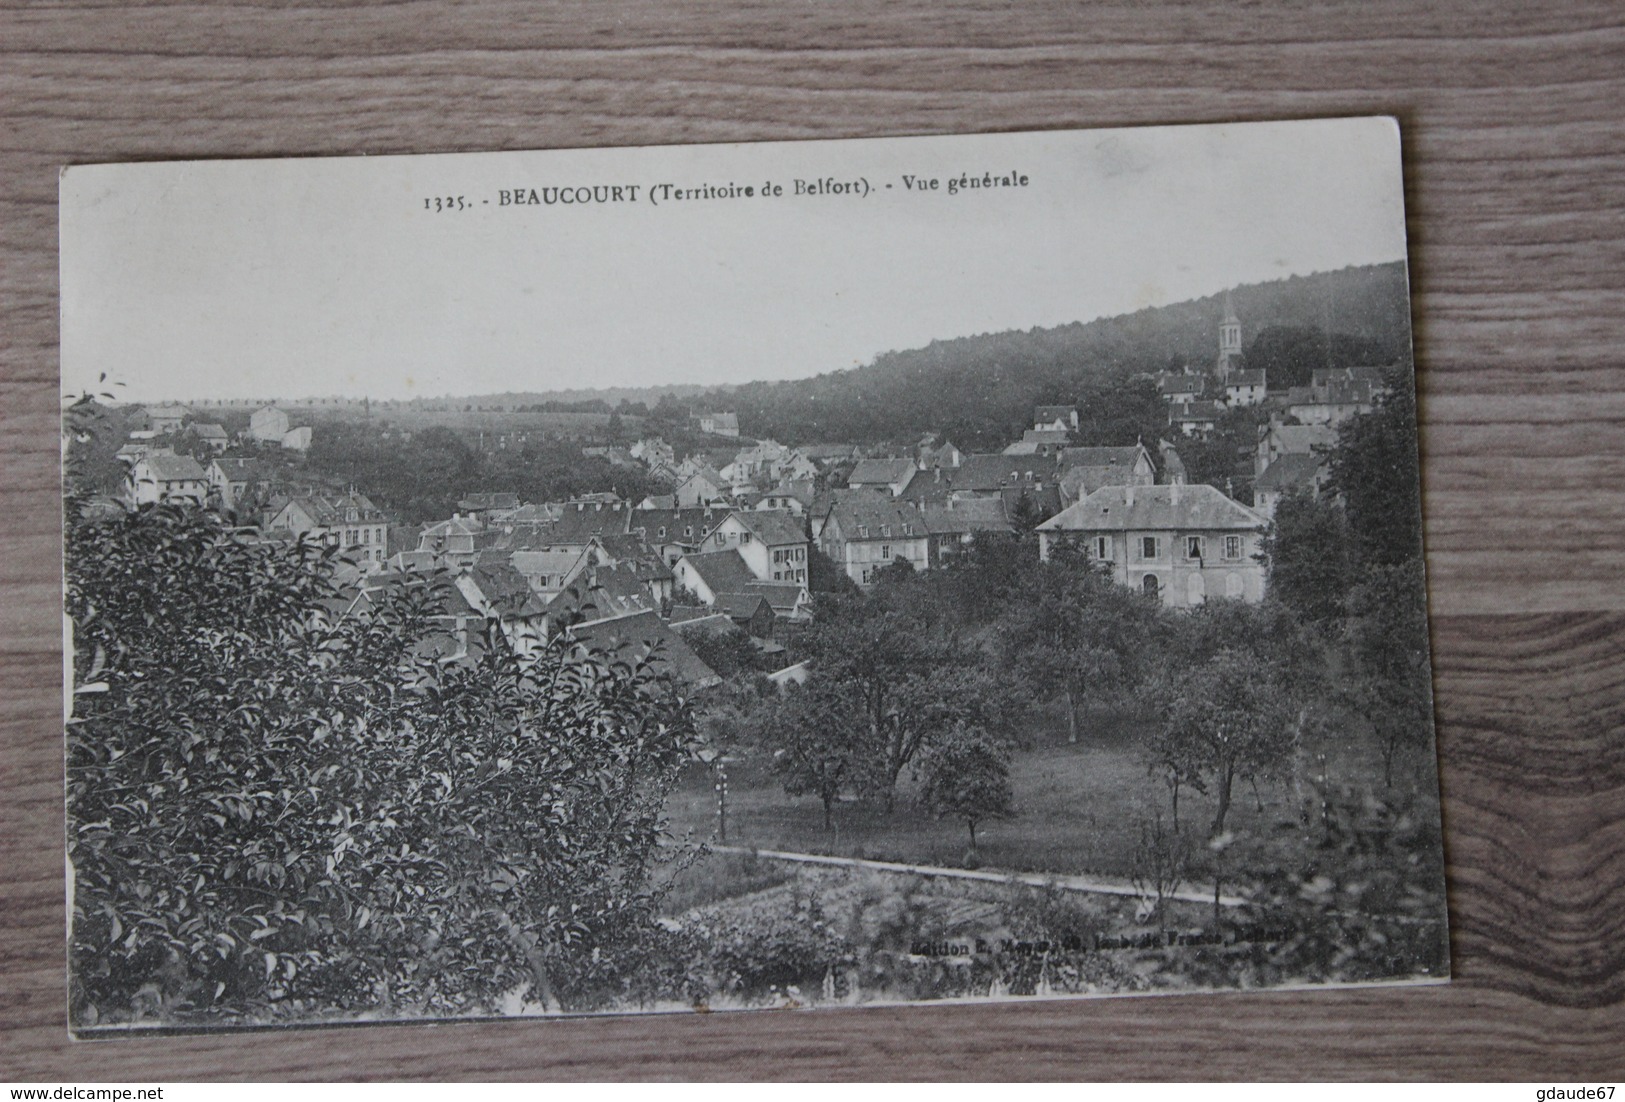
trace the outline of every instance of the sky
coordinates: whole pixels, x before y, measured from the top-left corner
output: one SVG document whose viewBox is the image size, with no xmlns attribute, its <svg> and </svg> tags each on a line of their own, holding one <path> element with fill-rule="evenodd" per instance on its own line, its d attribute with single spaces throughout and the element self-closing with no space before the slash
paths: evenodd
<svg viewBox="0 0 1625 1102">
<path fill-rule="evenodd" d="M 71 167 L 61 177 L 62 386 L 69 396 L 97 389 L 102 374 L 130 401 L 366 396 L 376 399 L 797 378 L 863 365 L 880 353 L 978 333 L 1059 325 L 1202 297 L 1239 285 L 1405 257 L 1399 130 L 1382 118 L 965 136 L 392 157 L 176 162 Z M 675 191 L 733 186 L 735 197 L 677 199 Z M 947 190 L 969 176 L 1009 185 Z M 547 195 L 606 200 L 541 203 Z"/>
</svg>

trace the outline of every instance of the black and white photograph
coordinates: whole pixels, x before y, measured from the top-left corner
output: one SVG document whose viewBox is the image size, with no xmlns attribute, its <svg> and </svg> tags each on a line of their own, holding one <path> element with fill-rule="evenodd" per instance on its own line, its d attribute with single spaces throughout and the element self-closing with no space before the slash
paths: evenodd
<svg viewBox="0 0 1625 1102">
<path fill-rule="evenodd" d="M 1428 628 L 1400 129 L 1393 118 L 1373 118 L 748 144 L 72 166 L 60 180 L 68 1021 L 75 1035 L 413 1020 L 779 1010 L 1447 982 L 1450 966 Z"/>
</svg>

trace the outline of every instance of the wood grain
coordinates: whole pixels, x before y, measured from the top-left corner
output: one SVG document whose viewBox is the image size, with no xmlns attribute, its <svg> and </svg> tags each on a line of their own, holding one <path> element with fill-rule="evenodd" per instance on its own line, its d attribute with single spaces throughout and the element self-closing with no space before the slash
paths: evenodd
<svg viewBox="0 0 1625 1102">
<path fill-rule="evenodd" d="M 1625 1069 L 1625 248 L 1625 10 L 1611 3 L 1027 4 L 550 4 L 480 1 L 322 6 L 257 3 L 12 4 L 0 9 L 0 439 L 6 524 L 0 551 L 0 1079 L 389 1078 L 1618 1078 Z M 1456 981 L 1448 987 L 837 1012 L 324 1030 L 69 1043 L 64 1032 L 59 633 L 55 200 L 59 165 L 124 159 L 414 152 L 936 133 L 1375 113 L 1394 113 L 1403 123 L 1424 434 L 1425 499 Z"/>
</svg>

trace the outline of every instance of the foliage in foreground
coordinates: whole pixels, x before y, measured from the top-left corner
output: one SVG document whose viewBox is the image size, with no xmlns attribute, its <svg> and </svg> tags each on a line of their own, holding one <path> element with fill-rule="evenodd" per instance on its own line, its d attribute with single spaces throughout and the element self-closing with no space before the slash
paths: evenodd
<svg viewBox="0 0 1625 1102">
<path fill-rule="evenodd" d="M 690 711 L 641 659 L 573 653 L 556 644 L 520 659 L 493 632 L 467 664 L 439 658 L 452 643 L 433 578 L 382 590 L 371 618 L 333 618 L 332 552 L 241 541 L 208 511 L 155 505 L 107 522 L 75 521 L 67 534 L 67 607 L 75 629 L 75 712 L 67 727 L 69 852 L 73 867 L 73 1016 L 77 1024 L 155 1019 L 487 1012 L 518 990 L 545 1007 L 596 1004 L 634 986 L 658 904 L 664 803 L 692 736 Z"/>
</svg>

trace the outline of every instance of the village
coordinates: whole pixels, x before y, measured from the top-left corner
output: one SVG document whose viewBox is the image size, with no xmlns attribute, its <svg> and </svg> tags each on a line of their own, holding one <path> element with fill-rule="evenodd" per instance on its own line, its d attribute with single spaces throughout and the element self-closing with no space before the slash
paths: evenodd
<svg viewBox="0 0 1625 1102">
<path fill-rule="evenodd" d="M 898 440 L 779 442 L 715 399 L 569 403 L 514 399 L 274 401 L 78 407 L 92 422 L 69 478 L 76 591 L 101 595 L 78 612 L 94 639 L 107 631 L 107 601 L 124 627 L 75 661 L 89 679 L 109 647 L 166 673 L 95 707 L 146 708 L 142 691 L 180 694 L 162 708 L 278 717 L 215 785 L 236 792 L 266 770 L 331 779 L 337 731 L 369 786 L 402 785 L 418 822 L 426 783 L 460 806 L 502 776 L 504 827 L 609 845 L 561 900 L 597 899 L 640 937 L 617 950 L 619 994 L 602 992 L 584 963 L 571 998 L 618 1005 L 646 986 L 640 968 L 665 953 L 703 971 L 712 996 L 760 1006 L 790 981 L 822 985 L 822 1001 L 1153 989 L 1190 983 L 1190 946 L 1215 945 L 1258 983 L 1304 967 L 1337 979 L 1437 967 L 1439 923 L 1404 900 L 1428 900 L 1436 863 L 1405 866 L 1417 890 L 1384 897 L 1387 948 L 1335 963 L 1306 931 L 1338 922 L 1338 895 L 1307 907 L 1269 895 L 1273 876 L 1361 885 L 1376 872 L 1355 856 L 1328 867 L 1324 849 L 1357 831 L 1393 832 L 1389 808 L 1431 808 L 1435 799 L 1418 531 L 1384 523 L 1415 461 L 1407 364 L 1323 365 L 1274 390 L 1264 368 L 1246 366 L 1240 322 L 1227 296 L 1212 358 L 1092 387 L 1075 401 L 1034 404 L 1026 424 L 1004 435 L 940 428 Z M 430 838 L 379 804 L 371 869 L 388 871 L 394 907 L 420 888 L 386 837 Z M 615 847 L 673 866 L 645 896 L 615 888 Z M 266 640 L 220 628 L 218 602 L 257 604 L 261 585 L 272 592 Z M 131 571 L 155 574 L 155 591 L 202 584 L 198 606 L 172 592 L 156 620 L 128 588 Z M 102 761 L 146 727 L 119 725 L 83 746 L 86 761 Z M 1065 964 L 959 946 L 1071 945 Z M 189 743 L 149 748 L 193 784 Z M 1230 945 L 1263 929 L 1285 931 L 1261 957 Z M 656 971 L 643 999 L 694 998 Z M 239 673 L 227 653 L 269 646 Z M 151 539 L 192 550 L 153 559 Z M 645 826 L 633 835 L 612 832 L 629 813 Z M 203 630 L 163 626 L 195 613 Z M 1437 849 L 1426 833 L 1393 843 Z"/>
<path fill-rule="evenodd" d="M 1077 405 L 1038 405 L 1029 428 L 997 452 L 969 454 L 938 434 L 928 434 L 904 454 L 896 446 L 817 443 L 794 446 L 743 437 L 734 413 L 703 411 L 690 416 L 699 445 L 682 455 L 657 434 L 620 445 L 582 440 L 581 452 L 642 473 L 667 491 L 627 501 L 610 490 L 545 502 L 521 501 L 515 493 L 467 490 L 450 517 L 407 526 L 357 488 L 305 477 L 263 456 L 308 452 L 316 427 L 291 425 L 290 414 L 273 403 L 256 409 L 237 438 L 207 417 L 209 406 L 148 405 L 116 453 L 129 469 L 124 503 L 188 502 L 229 511 L 248 539 L 321 541 L 342 552 L 345 594 L 330 611 L 337 617 L 366 615 L 371 593 L 407 572 L 444 571 L 454 582 L 444 625 L 450 655 L 467 659 L 490 620 L 521 654 L 557 636 L 657 648 L 678 678 L 699 689 L 719 680 L 684 641 L 738 632 L 770 655 L 816 615 L 819 565 L 866 591 L 882 570 L 901 562 L 919 571 L 943 568 L 965 554 L 979 534 L 1036 530 L 1041 559 L 1058 540 L 1080 541 L 1115 580 L 1179 610 L 1218 597 L 1259 603 L 1267 584 L 1259 543 L 1283 495 L 1322 493 L 1339 424 L 1370 409 L 1383 392 L 1383 365 L 1316 369 L 1309 385 L 1271 391 L 1264 372 L 1243 367 L 1241 324 L 1227 298 L 1214 361 L 1153 379 L 1167 406 L 1167 433 L 1159 440 L 1079 447 Z M 1179 447 L 1211 437 L 1222 416 L 1247 410 L 1257 438 L 1237 470 L 1248 491 L 1189 482 Z M 481 446 L 519 449 L 527 434 L 480 433 Z M 789 663 L 769 675 L 776 682 L 805 679 L 805 663 Z"/>
</svg>

